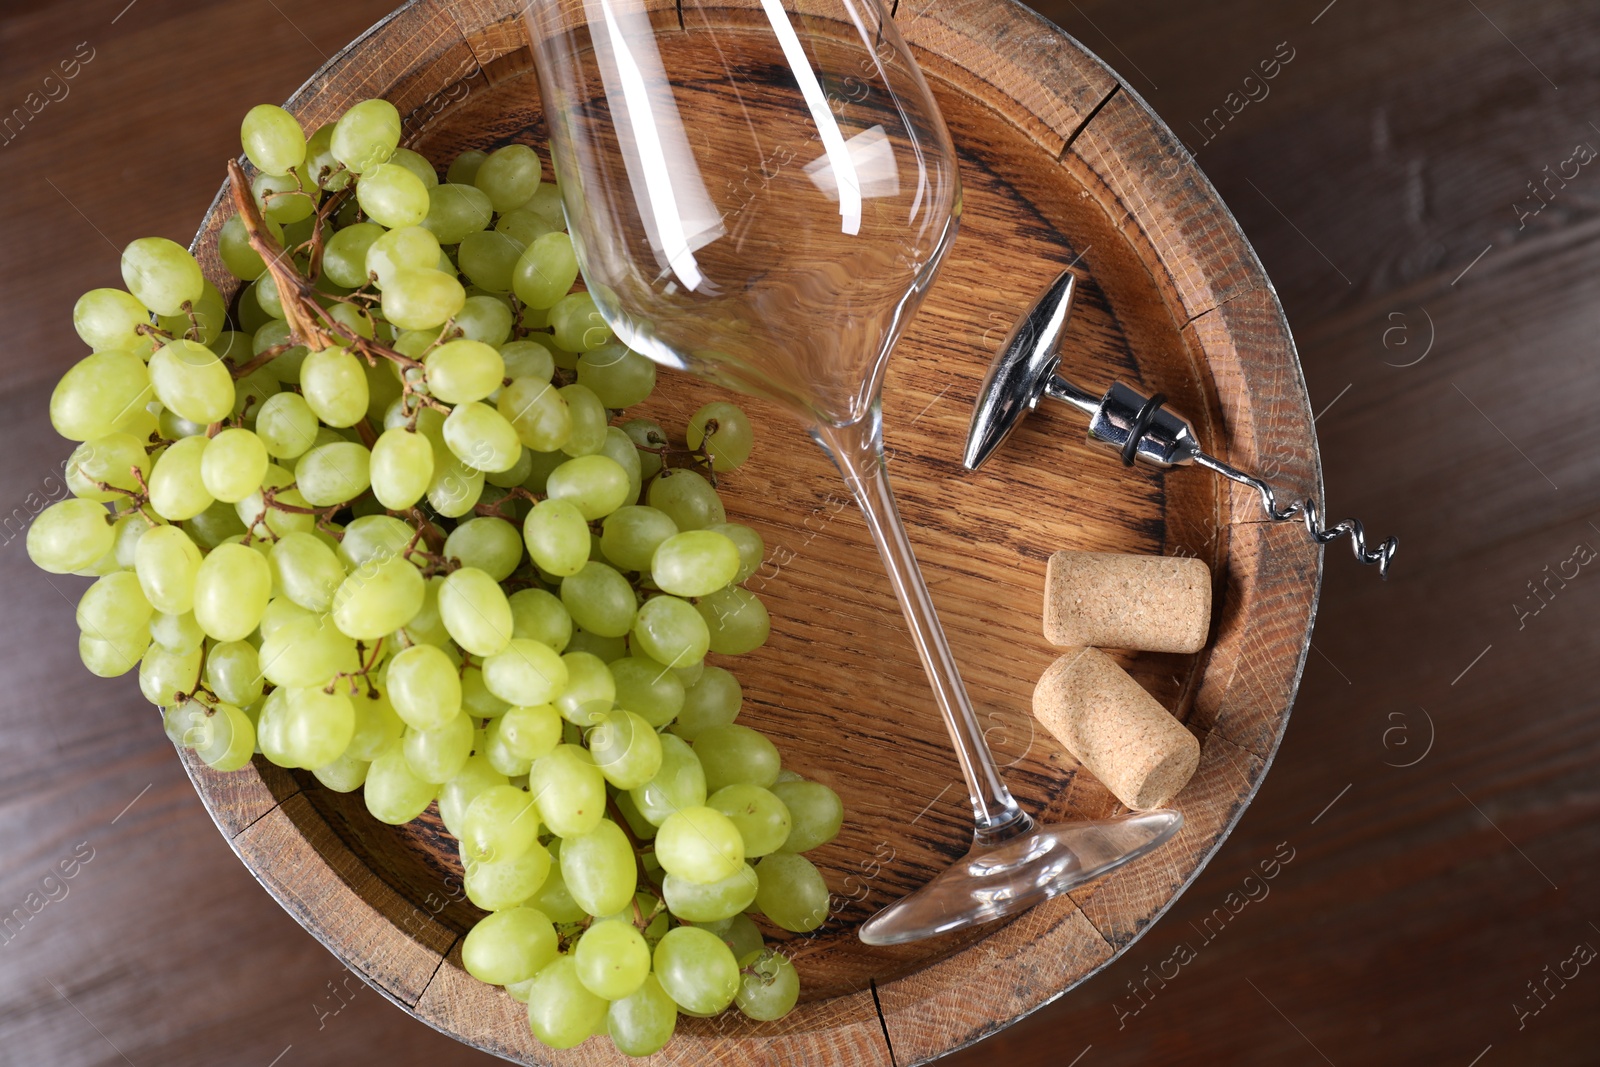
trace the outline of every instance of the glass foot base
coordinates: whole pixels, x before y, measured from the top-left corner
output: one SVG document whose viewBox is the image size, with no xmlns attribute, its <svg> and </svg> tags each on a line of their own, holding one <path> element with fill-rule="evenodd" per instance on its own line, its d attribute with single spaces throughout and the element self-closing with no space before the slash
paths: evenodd
<svg viewBox="0 0 1600 1067">
<path fill-rule="evenodd" d="M 890 945 L 928 938 L 1023 911 L 1146 854 L 1175 834 L 1182 825 L 1182 814 L 1167 808 L 1103 820 L 1081 821 L 1040 828 L 988 847 L 979 846 L 917 891 L 884 908 L 859 928 L 858 937 L 868 945 Z"/>
</svg>

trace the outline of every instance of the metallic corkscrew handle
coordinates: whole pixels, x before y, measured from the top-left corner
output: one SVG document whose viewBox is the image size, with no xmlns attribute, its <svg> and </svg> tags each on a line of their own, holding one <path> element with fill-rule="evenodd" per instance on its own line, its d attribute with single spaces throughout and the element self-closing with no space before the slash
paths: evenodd
<svg viewBox="0 0 1600 1067">
<path fill-rule="evenodd" d="M 993 453 L 1042 396 L 1074 406 L 1089 416 L 1088 439 L 1117 450 L 1125 466 L 1140 461 L 1162 468 L 1193 463 L 1256 490 L 1269 519 L 1280 522 L 1301 518 L 1310 536 L 1321 545 L 1348 534 L 1356 560 L 1364 564 L 1376 564 L 1385 579 L 1399 544 L 1394 536 L 1369 549 L 1362 523 L 1352 518 L 1324 527 L 1316 500 L 1309 498 L 1280 507 L 1273 489 L 1262 480 L 1202 451 L 1190 423 L 1166 408 L 1163 394 L 1147 396 L 1119 381 L 1098 398 L 1059 374 L 1057 347 L 1070 312 L 1075 285 L 1071 272 L 1063 272 L 1014 328 L 992 363 L 977 400 L 964 458 L 967 469 L 975 469 Z"/>
</svg>

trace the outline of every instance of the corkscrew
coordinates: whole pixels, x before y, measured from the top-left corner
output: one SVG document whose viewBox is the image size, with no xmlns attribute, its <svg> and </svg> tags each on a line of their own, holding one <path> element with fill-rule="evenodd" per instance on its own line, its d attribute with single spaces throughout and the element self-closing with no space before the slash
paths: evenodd
<svg viewBox="0 0 1600 1067">
<path fill-rule="evenodd" d="M 1352 518 L 1324 527 L 1316 500 L 1309 498 L 1280 507 L 1274 489 L 1264 481 L 1202 451 L 1189 423 L 1166 407 L 1163 394 L 1146 395 L 1117 381 L 1099 398 L 1059 374 L 1058 346 L 1070 315 L 1075 291 L 1075 277 L 1067 270 L 1053 282 L 1015 326 L 999 350 L 985 378 L 976 403 L 964 455 L 965 468 L 975 471 L 1005 440 L 1021 420 L 1044 397 L 1067 403 L 1089 416 L 1088 439 L 1117 450 L 1125 467 L 1140 461 L 1162 468 L 1192 463 L 1257 491 L 1266 516 L 1279 523 L 1301 517 L 1310 537 L 1322 545 L 1348 535 L 1355 558 L 1363 564 L 1375 564 L 1385 579 L 1399 543 L 1394 536 L 1369 550 L 1363 524 Z"/>
</svg>

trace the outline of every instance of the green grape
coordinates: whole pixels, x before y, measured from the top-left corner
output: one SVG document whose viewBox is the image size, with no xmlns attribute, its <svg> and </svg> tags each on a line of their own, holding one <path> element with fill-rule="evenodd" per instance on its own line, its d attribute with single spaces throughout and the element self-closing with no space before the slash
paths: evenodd
<svg viewBox="0 0 1600 1067">
<path fill-rule="evenodd" d="M 332 192 L 346 188 L 350 181 L 350 172 L 332 156 L 331 143 L 335 125 L 331 122 L 318 128 L 307 140 L 307 152 L 303 166 L 306 173 L 312 177 L 320 188 Z"/>
<path fill-rule="evenodd" d="M 203 559 L 201 551 L 180 527 L 165 525 L 149 529 L 140 537 L 135 556 L 135 569 L 143 594 L 155 610 L 180 615 L 190 612 L 194 605 L 195 581 Z"/>
<path fill-rule="evenodd" d="M 242 640 L 255 629 L 265 611 L 269 598 L 272 579 L 268 561 L 254 549 L 235 543 L 216 546 L 203 560 L 196 575 L 193 602 L 194 620 L 208 636 L 216 641 Z"/>
<path fill-rule="evenodd" d="M 389 515 L 367 515 L 352 520 L 346 527 L 337 551 L 347 568 L 355 570 L 372 561 L 399 554 L 410 542 L 414 531 L 405 521 Z"/>
<path fill-rule="evenodd" d="M 436 267 L 442 254 L 439 242 L 432 232 L 419 226 L 407 226 L 381 233 L 367 244 L 362 278 L 364 282 L 369 275 L 377 277 L 380 290 L 386 287 L 393 276 L 399 272 L 417 270 L 430 270 Z"/>
<path fill-rule="evenodd" d="M 508 599 L 513 615 L 513 637 L 539 641 L 559 653 L 565 651 L 573 633 L 572 618 L 558 598 L 544 589 L 528 588 L 512 594 Z"/>
<path fill-rule="evenodd" d="M 528 989 L 528 1018 L 533 1035 L 546 1046 L 558 1050 L 576 1047 L 590 1036 L 605 1029 L 608 1002 L 585 988 L 579 979 L 575 957 L 564 954 L 538 972 Z"/>
<path fill-rule="evenodd" d="M 507 296 L 478 292 L 469 295 L 455 318 L 455 325 L 465 338 L 498 347 L 509 340 L 513 323 L 512 309 Z"/>
<path fill-rule="evenodd" d="M 393 510 L 404 510 L 416 504 L 425 493 L 432 479 L 434 468 L 433 448 L 425 436 L 401 427 L 394 427 L 381 434 L 372 448 L 369 467 L 373 493 L 380 503 Z"/>
<path fill-rule="evenodd" d="M 601 546 L 606 558 L 622 571 L 648 572 L 657 547 L 678 532 L 676 526 L 665 513 L 651 507 L 636 505 L 623 505 L 604 518 Z"/>
<path fill-rule="evenodd" d="M 666 871 L 688 881 L 702 883 L 716 882 L 733 876 L 744 862 L 743 842 L 738 829 L 728 817 L 706 805 L 679 809 L 660 824 L 656 840 L 656 855 Z"/>
<path fill-rule="evenodd" d="M 476 656 L 487 657 L 502 651 L 511 640 L 512 619 L 510 606 L 498 583 L 488 574 L 476 568 L 464 567 L 450 573 L 439 592 L 439 607 L 442 620 L 451 636 L 462 649 Z"/>
<path fill-rule="evenodd" d="M 791 827 L 788 837 L 778 851 L 792 853 L 803 853 L 833 840 L 839 833 L 843 818 L 843 808 L 841 800 L 831 788 L 818 782 L 802 780 L 777 781 L 770 789 L 773 794 L 783 802 L 791 817 Z"/>
<path fill-rule="evenodd" d="M 108 511 L 102 504 L 88 500 L 66 499 L 51 505 L 39 514 L 28 529 L 26 547 L 30 559 L 43 570 L 56 574 L 72 573 L 84 569 L 113 549 L 116 536 Z"/>
<path fill-rule="evenodd" d="M 513 144 L 497 149 L 480 162 L 471 183 L 488 197 L 493 210 L 498 213 L 508 212 L 529 200 L 540 185 L 542 170 L 541 162 L 533 149 L 525 145 Z"/>
<path fill-rule="evenodd" d="M 829 892 L 823 877 L 809 860 L 797 854 L 778 852 L 763 858 L 756 866 L 759 885 L 755 902 L 762 912 L 780 928 L 798 933 L 808 932 L 822 925 L 829 917 Z"/>
<path fill-rule="evenodd" d="M 556 958 L 558 952 L 557 937 L 550 919 L 540 911 L 526 907 L 515 907 L 484 917 L 469 931 L 462 945 L 463 964 L 468 972 L 480 981 L 495 985 L 508 985 L 529 980 Z"/>
<path fill-rule="evenodd" d="M 485 658 L 482 667 L 484 683 L 492 694 L 511 705 L 536 705 L 549 702 L 566 687 L 568 679 L 567 665 L 555 651 L 540 642 L 526 639 L 511 639 L 503 650 Z"/>
<path fill-rule="evenodd" d="M 296 487 L 313 507 L 326 507 L 351 501 L 366 491 L 370 484 L 370 453 L 364 445 L 356 442 L 340 441 L 314 447 L 300 457 L 295 467 Z"/>
<path fill-rule="evenodd" d="M 594 455 L 604 447 L 609 416 L 603 404 L 593 391 L 581 384 L 572 384 L 559 390 L 568 407 L 571 420 L 571 433 L 560 449 L 570 456 L 578 457 Z"/>
<path fill-rule="evenodd" d="M 608 638 L 595 635 L 576 627 L 572 639 L 569 643 L 568 652 L 583 652 L 591 654 L 606 665 L 629 654 L 627 638 Z"/>
<path fill-rule="evenodd" d="M 461 404 L 482 400 L 500 387 L 505 370 L 500 354 L 490 346 L 478 341 L 459 339 L 444 344 L 433 350 L 425 360 L 427 368 L 426 377 L 429 390 L 434 397 L 451 404 Z"/>
<path fill-rule="evenodd" d="M 429 206 L 429 188 L 407 167 L 398 163 L 390 162 L 378 165 L 363 173 L 357 186 L 357 197 L 362 209 L 374 222 L 391 229 L 419 225 L 427 215 Z"/>
<path fill-rule="evenodd" d="M 523 445 L 537 452 L 554 452 L 564 446 L 571 437 L 574 425 L 572 411 L 563 392 L 543 377 L 515 377 L 510 384 L 501 389 L 497 402 L 498 411 L 511 423 Z"/>
<path fill-rule="evenodd" d="M 445 419 L 443 431 L 447 447 L 462 462 L 480 472 L 510 470 L 522 456 L 522 445 L 512 424 L 490 405 L 479 402 L 457 404 Z"/>
<path fill-rule="evenodd" d="M 581 650 L 573 651 L 569 645 L 569 651 L 561 657 L 568 670 L 568 682 L 554 702 L 559 713 L 567 721 L 579 727 L 589 725 L 596 715 L 610 711 L 614 705 L 616 696 L 615 682 L 604 660 L 597 656 Z M 580 636 L 575 633 L 574 642 Z"/>
<path fill-rule="evenodd" d="M 585 353 L 577 362 L 578 382 L 591 389 L 607 408 L 622 409 L 640 403 L 648 397 L 654 389 L 656 378 L 655 364 L 647 358 L 631 351 L 619 343 L 614 342 Z"/>
<path fill-rule="evenodd" d="M 198 684 L 204 653 L 199 647 L 186 653 L 170 653 L 157 646 L 147 649 L 140 663 L 139 681 L 141 692 L 151 704 L 164 707 L 173 704 L 180 694 L 192 694 Z"/>
<path fill-rule="evenodd" d="M 733 586 L 700 598 L 694 606 L 707 623 L 710 640 L 710 650 L 719 654 L 740 655 L 750 652 L 764 644 L 770 634 L 770 617 L 765 606 L 757 595 L 744 588 Z"/>
<path fill-rule="evenodd" d="M 323 250 L 322 267 L 323 275 L 339 286 L 350 289 L 362 288 L 368 281 L 368 254 L 374 243 L 386 234 L 384 228 L 372 222 L 362 222 L 337 230 L 327 241 Z"/>
<path fill-rule="evenodd" d="M 608 667 L 615 681 L 618 705 L 641 716 L 651 727 L 662 727 L 672 722 L 684 706 L 685 688 L 681 680 L 668 668 L 647 656 L 636 655 L 609 662 Z"/>
<path fill-rule="evenodd" d="M 388 695 L 395 711 L 407 725 L 420 730 L 435 729 L 459 715 L 462 705 L 462 687 L 456 666 L 442 650 L 430 644 L 419 644 L 397 653 L 389 663 L 387 674 Z"/>
<path fill-rule="evenodd" d="M 562 731 L 562 719 L 549 703 L 531 706 L 513 706 L 501 717 L 492 721 L 491 728 L 497 730 L 499 739 L 509 753 L 518 759 L 530 761 L 542 758 L 552 752 L 560 742 Z"/>
<path fill-rule="evenodd" d="M 296 393 L 282 392 L 268 399 L 257 414 L 255 431 L 271 457 L 278 459 L 292 459 L 301 455 L 312 446 L 316 438 L 318 416 L 302 396 Z"/>
<path fill-rule="evenodd" d="M 483 570 L 497 581 L 504 581 L 510 576 L 522 558 L 523 540 L 515 525 L 499 517 L 483 516 L 462 523 L 446 538 L 443 553 L 446 558 Z"/>
<path fill-rule="evenodd" d="M 506 746 L 503 734 L 504 713 L 499 717 L 490 719 L 484 729 L 477 750 L 483 753 L 491 767 L 510 781 L 524 782 L 531 768 L 532 760 L 519 758 Z M 507 714 L 514 709 L 506 708 Z"/>
<path fill-rule="evenodd" d="M 674 668 L 701 663 L 709 647 L 710 636 L 706 623 L 694 606 L 683 600 L 667 595 L 660 595 L 647 600 L 638 610 L 631 636 L 636 648 L 657 661 Z"/>
<path fill-rule="evenodd" d="M 620 428 L 634 444 L 639 455 L 642 480 L 653 479 L 663 468 L 662 450 L 668 447 L 669 442 L 664 430 L 655 422 L 648 419 L 636 418 L 623 423 Z"/>
<path fill-rule="evenodd" d="M 714 934 L 698 927 L 680 926 L 669 931 L 656 947 L 653 961 L 655 974 L 665 992 L 684 1010 L 702 1015 L 716 1014 L 732 1003 L 740 984 L 739 968 L 727 946 Z"/>
<path fill-rule="evenodd" d="M 263 441 L 252 431 L 241 428 L 230 428 L 222 431 L 210 440 L 201 458 L 201 479 L 207 494 L 215 499 L 228 503 L 236 503 L 260 488 L 269 463 L 269 456 Z"/>
<path fill-rule="evenodd" d="M 208 280 L 204 283 L 200 299 L 193 304 L 188 312 L 175 315 L 158 317 L 158 325 L 174 337 L 187 339 L 209 347 L 221 337 L 227 325 L 227 311 L 226 302 L 213 284 Z"/>
<path fill-rule="evenodd" d="M 632 847 L 622 829 L 609 819 L 600 818 L 591 830 L 576 834 L 563 834 L 560 862 L 563 880 L 574 901 L 592 915 L 609 915 L 618 912 L 633 900 L 637 879 L 637 870 Z"/>
<path fill-rule="evenodd" d="M 647 721 L 632 712 L 618 709 L 597 716 L 586 740 L 596 765 L 610 784 L 620 790 L 630 790 L 645 785 L 659 772 L 662 762 L 662 748 L 660 739 Z"/>
<path fill-rule="evenodd" d="M 463 856 L 470 861 L 501 862 L 514 859 L 528 850 L 536 841 L 540 827 L 538 812 L 527 790 L 507 784 L 490 787 L 479 793 L 466 810 L 462 822 L 460 841 Z"/>
<path fill-rule="evenodd" d="M 302 171 L 281 175 L 259 174 L 251 181 L 251 189 L 255 203 L 265 219 L 285 227 L 284 240 L 296 243 L 293 223 L 307 223 L 316 208 L 316 194 L 308 176 Z"/>
<path fill-rule="evenodd" d="M 317 614 L 295 604 L 285 597 L 275 597 L 270 600 L 259 624 L 259 632 L 263 640 L 270 638 L 278 629 L 292 622 L 319 619 Z"/>
<path fill-rule="evenodd" d="M 155 643 L 169 652 L 186 652 L 199 647 L 204 639 L 204 634 L 194 620 L 192 612 L 177 615 L 155 612 L 150 619 L 151 636 Z M 253 701 L 232 700 L 236 703 L 248 704 Z"/>
<path fill-rule="evenodd" d="M 235 277 L 245 281 L 254 281 L 267 272 L 264 260 L 249 242 L 248 230 L 241 216 L 233 215 L 225 221 L 218 235 L 218 253 L 226 270 Z M 281 244 L 281 228 L 267 220 L 266 230 Z"/>
<path fill-rule="evenodd" d="M 549 351 L 544 345 L 528 339 L 506 342 L 499 351 L 503 361 L 505 377 L 513 379 L 526 377 L 548 382 L 554 374 L 554 363 Z"/>
<path fill-rule="evenodd" d="M 273 545 L 269 558 L 273 573 L 275 591 L 308 610 L 319 614 L 329 610 L 337 590 L 346 577 L 345 568 L 335 552 L 313 533 L 297 532 L 286 535 Z"/>
<path fill-rule="evenodd" d="M 508 777 L 495 769 L 482 751 L 475 751 L 453 778 L 440 787 L 438 798 L 439 814 L 448 832 L 461 839 L 465 815 L 472 802 L 486 790 L 492 787 L 508 785 Z"/>
<path fill-rule="evenodd" d="M 461 310 L 466 298 L 465 290 L 452 274 L 433 268 L 412 269 L 396 268 L 386 276 L 379 274 L 383 292 L 382 307 L 385 318 L 397 327 L 409 330 L 431 329 L 440 326 Z"/>
<path fill-rule="evenodd" d="M 680 530 L 698 530 L 726 522 L 726 513 L 714 487 L 696 472 L 678 468 L 663 471 L 651 484 L 647 495 L 649 505 L 667 513 Z"/>
<path fill-rule="evenodd" d="M 635 992 L 610 1004 L 607 1016 L 607 1032 L 616 1048 L 625 1055 L 639 1057 L 650 1056 L 664 1048 L 673 1035 L 677 1018 L 677 1006 L 654 975 L 647 975 Z"/>
<path fill-rule="evenodd" d="M 774 1021 L 787 1015 L 798 1001 L 800 982 L 796 969 L 787 957 L 774 950 L 767 950 L 742 973 L 736 1000 L 738 1007 L 747 1017 L 759 1021 Z"/>
<path fill-rule="evenodd" d="M 622 506 L 627 498 L 628 477 L 620 464 L 604 455 L 585 455 L 563 463 L 548 475 L 546 492 L 551 499 L 567 501 L 576 507 L 586 522 L 604 518 Z"/>
<path fill-rule="evenodd" d="M 147 237 L 130 242 L 121 255 L 121 272 L 127 290 L 145 306 L 158 315 L 172 315 L 180 312 L 185 302 L 197 302 L 202 295 L 204 280 L 200 267 L 191 254 L 179 244 L 165 238 Z"/>
<path fill-rule="evenodd" d="M 402 739 L 405 758 L 416 777 L 441 786 L 459 773 L 472 751 L 474 736 L 472 720 L 464 714 L 458 714 L 438 727 L 427 730 L 407 729 Z"/>
<path fill-rule="evenodd" d="M 732 580 L 733 584 L 742 584 L 755 574 L 760 567 L 765 553 L 765 544 L 759 533 L 748 526 L 734 523 L 720 523 L 706 528 L 726 537 L 734 543 L 739 553 L 740 562 L 738 570 Z"/>
<path fill-rule="evenodd" d="M 148 530 L 154 528 L 155 523 L 143 513 L 137 510 L 129 510 L 120 515 L 112 525 L 113 547 L 111 551 L 116 567 L 123 569 L 132 569 L 136 564 L 137 543 Z"/>
<path fill-rule="evenodd" d="M 121 429 L 139 416 L 153 396 L 149 370 L 139 356 L 125 350 L 91 354 L 70 368 L 55 388 L 50 401 L 50 416 L 53 427 L 65 438 L 76 441 L 86 441 L 103 437 Z"/>
<path fill-rule="evenodd" d="M 671 913 L 679 919 L 698 923 L 725 920 L 746 910 L 755 900 L 758 882 L 754 869 L 746 862 L 731 877 L 710 883 L 695 883 L 668 873 L 663 881 L 662 890 Z"/>
<path fill-rule="evenodd" d="M 247 290 L 247 295 L 253 295 L 260 309 L 273 319 L 286 320 L 287 313 L 283 307 L 277 281 L 270 272 L 260 276 Z"/>
<path fill-rule="evenodd" d="M 717 935 L 729 948 L 735 959 L 743 965 L 757 957 L 763 950 L 765 942 L 760 930 L 747 914 L 741 913 L 722 920 L 699 924 Z"/>
<path fill-rule="evenodd" d="M 425 582 L 419 570 L 405 557 L 397 555 L 380 560 L 369 561 L 345 579 L 334 596 L 332 616 L 339 630 L 357 640 L 374 641 L 404 626 L 421 610 L 425 597 Z"/>
<path fill-rule="evenodd" d="M 630 791 L 629 795 L 640 815 L 653 826 L 659 827 L 672 815 L 682 810 L 704 806 L 707 796 L 704 773 L 697 758 L 688 744 L 671 734 L 659 737 L 662 759 L 658 771 L 647 783 Z"/>
<path fill-rule="evenodd" d="M 758 731 L 736 724 L 707 727 L 698 731 L 693 745 L 705 771 L 708 789 L 713 794 L 729 785 L 746 784 L 768 788 L 776 782 L 781 764 L 780 756 L 771 741 Z"/>
<path fill-rule="evenodd" d="M 270 174 L 284 174 L 303 163 L 306 155 L 306 137 L 297 120 L 283 108 L 268 104 L 262 104 L 249 109 L 241 125 L 241 140 L 246 156 L 259 171 Z"/>
<path fill-rule="evenodd" d="M 286 754 L 300 767 L 311 768 L 322 766 L 338 758 L 348 746 L 354 731 L 354 711 L 349 697 L 343 692 L 328 693 L 317 687 L 291 689 L 282 710 L 282 745 Z"/>
<path fill-rule="evenodd" d="M 369 397 L 367 381 L 358 358 L 345 349 L 335 347 L 308 353 L 299 371 L 303 398 L 317 418 L 331 427 L 352 427 L 366 415 Z"/>
<path fill-rule="evenodd" d="M 248 763 L 256 748 L 256 730 L 246 713 L 231 704 L 219 704 L 211 710 L 210 715 L 201 715 L 206 719 L 194 746 L 195 753 L 214 771 L 235 771 Z"/>
<path fill-rule="evenodd" d="M 96 677 L 109 678 L 121 676 L 132 669 L 146 653 L 148 645 L 135 642 L 121 643 L 101 640 L 86 634 L 79 634 L 79 652 L 81 661 Z"/>
<path fill-rule="evenodd" d="M 565 230 L 566 224 L 563 203 L 559 188 L 555 182 L 541 184 L 534 194 L 522 207 L 541 215 L 548 221 L 552 229 Z"/>
<path fill-rule="evenodd" d="M 481 230 L 466 235 L 461 241 L 458 253 L 461 271 L 477 286 L 494 293 L 508 293 L 511 289 L 513 272 L 525 246 L 499 230 Z"/>
<path fill-rule="evenodd" d="M 127 291 L 113 288 L 97 288 L 83 294 L 73 307 L 73 325 L 80 338 L 95 351 L 133 349 L 150 343 L 138 332 L 138 327 L 150 324 L 150 311 Z"/>
<path fill-rule="evenodd" d="M 107 502 L 126 498 L 127 494 L 113 491 L 119 489 L 130 492 L 138 490 L 140 478 L 147 480 L 152 463 L 142 441 L 127 432 L 116 432 L 81 444 L 73 450 L 65 469 L 66 483 L 74 496 L 96 502 Z M 97 483 L 105 483 L 112 489 L 100 489 Z"/>
<path fill-rule="evenodd" d="M 532 560 L 542 571 L 564 577 L 577 574 L 587 566 L 590 544 L 587 517 L 575 501 L 552 497 L 541 501 L 530 511 L 524 522 L 523 533 Z"/>
<path fill-rule="evenodd" d="M 397 742 L 392 744 L 371 762 L 362 793 L 368 811 L 381 822 L 396 825 L 407 823 L 422 813 L 434 799 L 438 787 L 416 776 L 406 761 L 402 743 Z"/>
<path fill-rule="evenodd" d="M 243 536 L 247 529 L 236 513 L 237 506 L 218 502 L 182 525 L 194 541 L 204 549 L 209 550 L 230 539 Z"/>
<path fill-rule="evenodd" d="M 353 639 L 339 632 L 327 616 L 309 614 L 277 624 L 262 640 L 259 657 L 263 677 L 277 686 L 312 687 L 325 684 L 338 673 L 351 673 L 359 667 L 358 656 Z"/>
<path fill-rule="evenodd" d="M 499 717 L 509 709 L 510 705 L 493 695 L 487 688 L 483 680 L 481 669 L 475 666 L 466 668 L 461 674 L 463 707 L 475 718 L 485 719 Z"/>
<path fill-rule="evenodd" d="M 431 162 L 424 155 L 402 147 L 397 148 L 389 163 L 402 166 L 409 171 L 421 181 L 425 188 L 431 188 L 439 184 L 438 174 Z"/>
<path fill-rule="evenodd" d="M 577 291 L 563 296 L 550 310 L 549 320 L 557 345 L 571 352 L 588 352 L 602 347 L 611 341 L 612 333 L 596 306 L 593 294 L 586 291 Z"/>
<path fill-rule="evenodd" d="M 571 838 L 593 830 L 605 813 L 606 781 L 587 752 L 578 745 L 561 744 L 547 755 L 534 761 L 528 778 L 543 824 L 560 837 Z"/>
<path fill-rule="evenodd" d="M 149 479 L 149 504 L 159 516 L 173 522 L 180 522 L 194 517 L 209 508 L 214 501 L 205 488 L 201 470 L 203 455 L 209 442 L 203 435 L 180 439 L 157 455 Z"/>
<path fill-rule="evenodd" d="M 651 951 L 642 934 L 630 922 L 619 919 L 607 919 L 592 924 L 584 933 L 573 953 L 580 981 L 590 992 L 609 1001 L 628 997 L 642 986 L 651 969 Z"/>
<path fill-rule="evenodd" d="M 330 154 L 349 171 L 360 174 L 387 161 L 398 147 L 401 130 L 400 116 L 393 104 L 381 99 L 368 99 L 349 108 L 333 127 L 330 143 Z"/>
<path fill-rule="evenodd" d="M 264 679 L 261 673 L 258 650 L 247 641 L 217 643 L 205 653 L 205 670 L 207 686 L 220 700 L 242 707 L 247 707 L 259 700 L 264 692 Z"/>
<path fill-rule="evenodd" d="M 727 536 L 708 530 L 689 530 L 674 535 L 661 543 L 652 558 L 651 576 L 656 585 L 664 591 L 682 597 L 705 597 L 728 585 L 737 574 L 740 564 L 738 547 Z"/>
<path fill-rule="evenodd" d="M 459 154 L 447 169 L 446 182 L 469 185 L 473 184 L 477 171 L 487 157 L 487 152 L 475 149 L 469 149 Z"/>
<path fill-rule="evenodd" d="M 769 789 L 749 784 L 733 784 L 719 789 L 706 801 L 706 805 L 727 815 L 739 829 L 748 859 L 763 856 L 782 848 L 791 831 L 791 815 L 783 801 Z"/>
<path fill-rule="evenodd" d="M 542 911 L 557 923 L 575 923 L 583 920 L 589 916 L 572 898 L 563 881 L 558 863 L 560 838 L 552 838 L 549 855 L 558 859 L 551 867 L 546 879 L 537 892 L 528 899 L 528 903 Z"/>
<path fill-rule="evenodd" d="M 470 233 L 486 229 L 491 221 L 493 210 L 489 196 L 473 186 L 448 182 L 429 189 L 430 203 L 427 215 L 421 224 L 435 235 L 442 246 L 457 245 Z"/>
<path fill-rule="evenodd" d="M 312 769 L 312 773 L 323 786 L 335 792 L 344 793 L 351 793 L 363 786 L 371 764 L 367 761 L 355 759 L 347 752 L 331 763 Z"/>
<path fill-rule="evenodd" d="M 603 563 L 588 561 L 576 573 L 561 579 L 560 597 L 576 625 L 593 634 L 603 637 L 619 638 L 629 634 L 635 620 L 637 597 L 630 583 L 619 572 Z"/>
<path fill-rule="evenodd" d="M 519 206 L 515 209 L 500 214 L 495 226 L 495 230 L 512 238 L 523 249 L 539 238 L 552 232 L 554 228 L 543 215 Z"/>
<path fill-rule="evenodd" d="M 551 856 L 544 846 L 536 842 L 516 858 L 493 863 L 468 861 L 464 864 L 465 872 L 464 887 L 470 902 L 485 910 L 500 911 L 520 905 L 534 896 L 553 874 Z"/>
<path fill-rule="evenodd" d="M 628 484 L 624 499 L 628 505 L 638 501 L 642 487 L 642 465 L 639 452 L 625 432 L 615 426 L 608 426 L 599 454 L 613 460 L 624 470 Z"/>
<path fill-rule="evenodd" d="M 578 257 L 573 250 L 573 239 L 560 231 L 535 237 L 522 254 L 512 275 L 512 290 L 526 306 L 538 309 L 555 309 L 578 279 Z"/>
</svg>

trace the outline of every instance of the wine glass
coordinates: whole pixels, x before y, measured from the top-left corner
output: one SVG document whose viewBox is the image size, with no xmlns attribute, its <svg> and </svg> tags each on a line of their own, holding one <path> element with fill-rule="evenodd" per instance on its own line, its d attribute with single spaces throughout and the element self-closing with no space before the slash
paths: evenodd
<svg viewBox="0 0 1600 1067">
<path fill-rule="evenodd" d="M 859 932 L 868 944 L 890 944 L 927 937 L 1020 911 L 1146 852 L 1178 830 L 1182 816 L 1166 810 L 1038 828 L 1009 792 L 986 744 L 901 522 L 884 468 L 880 395 L 887 355 L 919 304 L 956 232 L 962 201 L 955 154 L 938 106 L 881 0 L 532 0 L 527 15 L 558 181 L 579 263 L 600 315 L 622 341 L 651 359 L 787 405 L 832 458 L 861 508 L 908 623 L 970 791 L 976 828 L 971 853 L 919 890 L 877 913 Z"/>
</svg>

